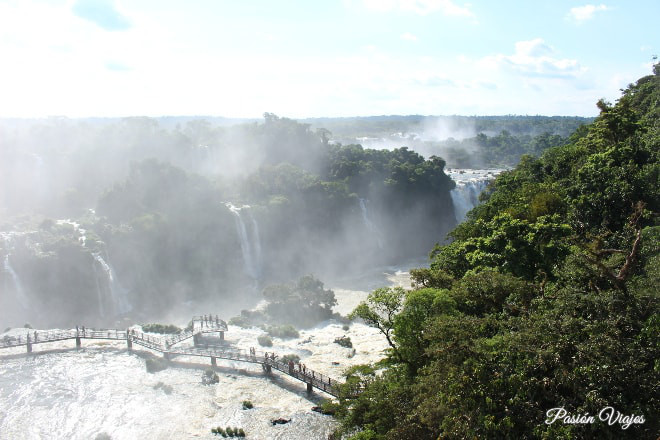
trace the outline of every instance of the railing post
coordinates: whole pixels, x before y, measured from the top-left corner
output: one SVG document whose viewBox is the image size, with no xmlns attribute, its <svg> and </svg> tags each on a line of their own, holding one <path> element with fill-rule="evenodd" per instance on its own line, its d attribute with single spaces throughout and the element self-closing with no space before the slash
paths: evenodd
<svg viewBox="0 0 660 440">
<path fill-rule="evenodd" d="M 215 367 L 216 365 L 217 367 L 217 362 L 216 357 L 212 356 L 211 359 L 211 365 Z"/>
</svg>

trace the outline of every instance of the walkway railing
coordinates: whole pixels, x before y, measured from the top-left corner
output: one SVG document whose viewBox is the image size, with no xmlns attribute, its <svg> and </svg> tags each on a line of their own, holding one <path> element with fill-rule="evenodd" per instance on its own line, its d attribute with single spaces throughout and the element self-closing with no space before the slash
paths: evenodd
<svg viewBox="0 0 660 440">
<path fill-rule="evenodd" d="M 32 345 L 43 343 L 75 339 L 79 347 L 81 339 L 126 340 L 130 348 L 133 343 L 164 354 L 168 358 L 175 355 L 184 356 L 210 357 L 214 366 L 216 359 L 221 359 L 259 364 L 269 373 L 273 368 L 295 379 L 305 382 L 310 392 L 312 387 L 336 397 L 337 392 L 336 388 L 339 382 L 322 374 L 307 368 L 303 364 L 291 362 L 283 362 L 272 352 L 259 352 L 255 350 L 248 351 L 231 347 L 174 347 L 177 343 L 201 333 L 227 331 L 227 326 L 225 322 L 219 319 L 205 320 L 201 317 L 193 317 L 193 330 L 186 330 L 175 336 L 169 337 L 161 337 L 149 334 L 133 329 L 124 330 L 112 329 L 93 329 L 81 327 L 76 329 L 60 330 L 26 330 L 25 335 L 11 336 L 7 335 L 0 339 L 0 349 L 27 346 L 29 353 L 32 349 Z M 205 324 L 195 325 L 196 321 Z"/>
</svg>

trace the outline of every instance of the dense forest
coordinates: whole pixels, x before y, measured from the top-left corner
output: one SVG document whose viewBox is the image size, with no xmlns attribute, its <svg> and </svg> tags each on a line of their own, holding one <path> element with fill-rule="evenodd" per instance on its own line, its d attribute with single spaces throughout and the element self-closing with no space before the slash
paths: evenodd
<svg viewBox="0 0 660 440">
<path fill-rule="evenodd" d="M 655 64 L 654 73 L 629 86 L 615 105 L 599 100 L 600 116 L 591 124 L 573 133 L 568 144 L 547 149 L 539 158 L 524 156 L 517 167 L 498 176 L 484 203 L 470 213 L 468 220 L 451 232 L 452 242 L 432 249 L 429 267 L 413 270 L 414 289 L 387 288 L 375 290 L 351 315 L 379 329 L 391 348 L 380 364 L 354 367 L 348 371 L 338 404 L 332 408 L 341 422 L 340 433 L 353 439 L 524 438 L 656 438 L 660 429 L 659 301 L 660 285 L 660 161 L 660 65 Z M 594 416 L 594 423 L 568 423 L 562 418 L 552 423 L 552 408 L 564 408 L 568 417 Z"/>
<path fill-rule="evenodd" d="M 358 143 L 361 134 L 387 135 L 401 123 L 412 130 L 424 120 L 436 122 L 443 118 L 385 117 L 396 125 L 383 125 L 377 117 L 364 127 L 362 118 L 337 119 L 333 126 L 345 134 L 350 124 L 358 123 L 347 143 L 340 143 L 332 132 L 313 121 L 300 122 L 266 112 L 263 121 L 169 117 L 164 118 L 0 120 L 0 134 L 4 141 L 0 172 L 9 184 L 0 187 L 0 255 L 5 263 L 0 282 L 10 294 L 2 297 L 2 319 L 15 326 L 30 321 L 52 326 L 70 324 L 81 314 L 92 315 L 100 322 L 114 324 L 118 318 L 157 319 L 172 310 L 240 298 L 231 314 L 261 298 L 259 290 L 270 283 L 287 283 L 311 272 L 325 280 L 377 266 L 422 257 L 428 250 L 428 239 L 440 243 L 457 222 L 450 194 L 455 185 L 445 172 L 448 163 L 432 149 L 421 154 L 414 139 L 398 138 L 399 143 L 386 148 L 368 148 Z M 476 136 L 493 164 L 514 164 L 534 140 L 533 154 L 563 142 L 567 132 L 585 121 L 581 118 L 513 117 L 466 118 L 450 117 L 453 122 L 486 131 Z M 450 141 L 455 157 L 477 158 L 467 141 Z"/>
</svg>

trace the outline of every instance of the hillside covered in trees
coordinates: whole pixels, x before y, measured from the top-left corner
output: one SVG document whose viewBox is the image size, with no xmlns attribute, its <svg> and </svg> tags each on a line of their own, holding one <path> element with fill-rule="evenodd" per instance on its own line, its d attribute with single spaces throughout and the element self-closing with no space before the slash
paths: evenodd
<svg viewBox="0 0 660 440">
<path fill-rule="evenodd" d="M 655 64 L 654 73 L 629 86 L 615 105 L 599 101 L 600 115 L 591 125 L 574 133 L 569 144 L 549 149 L 539 158 L 524 157 L 516 168 L 500 175 L 486 201 L 468 215 L 470 219 L 451 232 L 452 243 L 432 249 L 429 267 L 411 271 L 416 287 L 408 292 L 398 288 L 375 290 L 352 314 L 380 330 L 392 348 L 380 364 L 350 368 L 336 410 L 342 432 L 352 439 L 577 438 L 656 438 L 660 428 L 659 302 L 660 286 L 660 65 Z M 563 419 L 548 424 L 552 408 L 563 408 L 570 417 L 594 416 L 594 422 L 565 424 Z"/>
</svg>

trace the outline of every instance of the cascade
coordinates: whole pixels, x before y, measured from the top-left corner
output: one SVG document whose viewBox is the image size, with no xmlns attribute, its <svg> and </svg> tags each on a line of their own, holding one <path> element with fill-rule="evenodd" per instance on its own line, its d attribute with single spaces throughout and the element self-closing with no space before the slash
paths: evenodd
<svg viewBox="0 0 660 440">
<path fill-rule="evenodd" d="M 368 230 L 375 236 L 378 246 L 381 250 L 383 247 L 382 240 L 380 234 L 378 230 L 369 218 L 367 206 L 366 204 L 368 201 L 363 198 L 359 198 L 359 205 L 361 210 L 363 221 Z"/>
<path fill-rule="evenodd" d="M 108 293 L 110 294 L 111 302 L 114 308 L 114 312 L 116 316 L 127 313 L 133 309 L 129 301 L 126 289 L 121 286 L 116 277 L 112 266 L 102 257 L 100 253 L 94 253 L 93 255 L 95 260 L 102 270 L 103 276 L 106 280 Z M 98 281 L 98 275 L 97 277 L 97 291 L 99 295 L 99 310 L 102 316 L 104 316 L 102 293 L 101 287 Z"/>
<path fill-rule="evenodd" d="M 29 300 L 26 295 L 23 288 L 19 277 L 11 265 L 9 258 L 9 254 L 6 254 L 4 261 L 4 269 L 5 273 L 9 275 L 13 285 L 13 291 L 16 299 L 21 306 L 25 309 L 29 309 Z"/>
<path fill-rule="evenodd" d="M 239 208 L 228 202 L 224 204 L 230 211 L 234 217 L 240 244 L 246 274 L 255 280 L 259 279 L 261 275 L 261 248 L 258 225 L 256 220 L 249 211 L 250 206 L 244 205 Z M 249 232 L 242 214 L 243 210 L 246 210 L 252 227 Z"/>
<path fill-rule="evenodd" d="M 479 204 L 479 195 L 486 189 L 489 184 L 502 170 L 449 170 L 448 174 L 456 183 L 456 187 L 450 193 L 457 223 L 461 223 L 465 220 L 467 213 Z"/>
</svg>

